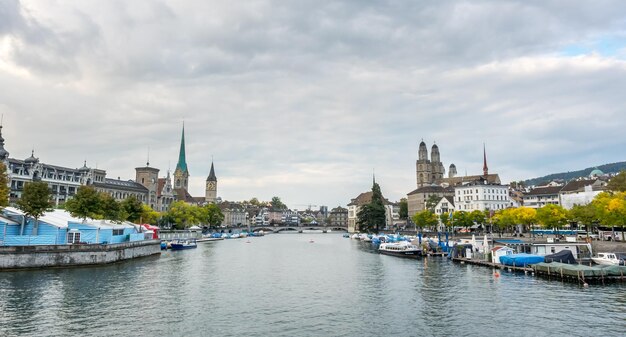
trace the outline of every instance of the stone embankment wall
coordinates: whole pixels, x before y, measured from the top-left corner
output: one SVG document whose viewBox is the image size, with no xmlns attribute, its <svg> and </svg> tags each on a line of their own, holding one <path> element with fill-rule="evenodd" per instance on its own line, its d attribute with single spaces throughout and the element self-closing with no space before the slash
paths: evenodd
<svg viewBox="0 0 626 337">
<path fill-rule="evenodd" d="M 626 253 L 626 242 L 614 241 L 610 241 L 592 240 L 592 247 L 594 255 L 601 252 L 622 252 Z"/>
<path fill-rule="evenodd" d="M 141 257 L 160 254 L 160 240 L 147 240 L 143 241 L 130 242 L 115 244 L 83 244 L 61 245 L 14 246 L 8 246 L 0 247 L 0 270 L 22 269 L 29 268 L 64 267 L 73 266 L 106 264 Z"/>
</svg>

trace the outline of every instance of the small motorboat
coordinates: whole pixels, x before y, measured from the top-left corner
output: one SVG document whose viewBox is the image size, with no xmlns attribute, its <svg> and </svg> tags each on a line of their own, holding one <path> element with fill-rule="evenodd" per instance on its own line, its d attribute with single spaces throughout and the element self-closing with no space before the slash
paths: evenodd
<svg viewBox="0 0 626 337">
<path fill-rule="evenodd" d="M 197 244 L 195 240 L 180 240 L 171 243 L 170 246 L 172 250 L 181 250 L 197 248 Z"/>
<path fill-rule="evenodd" d="M 168 243 L 164 241 L 163 240 L 160 244 L 160 246 L 161 250 L 165 250 L 168 249 Z"/>
<path fill-rule="evenodd" d="M 591 260 L 595 263 L 601 265 L 620 265 L 620 260 L 616 254 L 614 253 L 598 253 L 598 257 L 592 257 Z"/>
<path fill-rule="evenodd" d="M 423 252 L 421 248 L 416 245 L 410 243 L 406 241 L 402 241 L 398 242 L 381 243 L 379 247 L 378 251 L 382 254 L 400 257 L 413 258 L 418 258 L 422 256 Z"/>
</svg>

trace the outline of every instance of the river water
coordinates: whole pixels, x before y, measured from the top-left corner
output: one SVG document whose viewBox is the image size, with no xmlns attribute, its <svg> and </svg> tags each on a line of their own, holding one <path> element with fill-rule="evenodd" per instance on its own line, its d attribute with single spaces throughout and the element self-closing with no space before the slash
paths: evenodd
<svg viewBox="0 0 626 337">
<path fill-rule="evenodd" d="M 159 256 L 100 267 L 12 272 L 0 273 L 0 336 L 453 336 L 626 336 L 626 286 L 619 284 L 585 287 L 505 272 L 497 278 L 489 268 L 455 264 L 443 258 L 429 258 L 417 261 L 375 254 L 369 244 L 343 238 L 336 234 L 276 234 L 263 237 L 200 244 L 197 250 L 166 252 Z"/>
</svg>

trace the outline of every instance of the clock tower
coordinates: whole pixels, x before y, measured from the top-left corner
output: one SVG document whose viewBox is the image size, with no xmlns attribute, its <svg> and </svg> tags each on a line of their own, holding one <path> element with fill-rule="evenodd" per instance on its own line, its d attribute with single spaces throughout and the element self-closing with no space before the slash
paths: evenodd
<svg viewBox="0 0 626 337">
<path fill-rule="evenodd" d="M 217 195 L 217 179 L 215 174 L 213 162 L 212 162 L 209 175 L 206 180 L 205 201 L 208 203 L 216 203 Z"/>
</svg>

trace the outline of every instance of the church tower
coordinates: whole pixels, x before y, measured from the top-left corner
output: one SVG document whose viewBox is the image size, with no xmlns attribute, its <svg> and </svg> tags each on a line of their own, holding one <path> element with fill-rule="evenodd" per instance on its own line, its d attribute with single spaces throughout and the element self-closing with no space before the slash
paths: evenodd
<svg viewBox="0 0 626 337">
<path fill-rule="evenodd" d="M 486 153 L 485 144 L 483 144 L 484 146 L 484 157 L 483 174 L 485 178 L 488 176 L 488 168 L 487 164 Z"/>
<path fill-rule="evenodd" d="M 189 173 L 186 161 L 185 144 L 185 140 L 184 123 L 183 125 L 182 134 L 178 162 L 174 174 L 174 189 L 183 189 L 188 190 Z"/>
<path fill-rule="evenodd" d="M 217 195 L 217 179 L 215 174 L 213 162 L 212 162 L 209 175 L 206 180 L 205 201 L 208 203 L 216 203 Z"/>
<path fill-rule="evenodd" d="M 431 182 L 437 182 L 442 179 L 443 179 L 445 169 L 440 159 L 440 155 L 438 147 L 435 143 L 432 147 L 431 150 L 431 165 L 432 167 L 431 172 L 432 170 Z"/>
<path fill-rule="evenodd" d="M 157 210 L 157 197 L 158 177 L 159 169 L 155 168 L 149 166 L 149 160 L 144 167 L 136 167 L 136 182 L 142 185 L 147 188 L 149 192 L 148 199 L 146 202 L 152 209 Z"/>
<path fill-rule="evenodd" d="M 418 188 L 424 186 L 432 184 L 432 169 L 431 162 L 428 158 L 428 154 L 426 145 L 423 140 L 422 140 L 419 146 L 418 156 L 418 160 L 416 162 L 416 170 L 417 186 Z"/>
<path fill-rule="evenodd" d="M 455 164 L 451 163 L 453 164 L 450 164 L 448 174 L 448 178 L 454 178 L 457 174 L 457 170 Z"/>
</svg>

